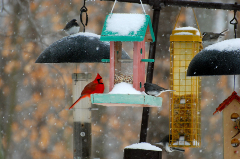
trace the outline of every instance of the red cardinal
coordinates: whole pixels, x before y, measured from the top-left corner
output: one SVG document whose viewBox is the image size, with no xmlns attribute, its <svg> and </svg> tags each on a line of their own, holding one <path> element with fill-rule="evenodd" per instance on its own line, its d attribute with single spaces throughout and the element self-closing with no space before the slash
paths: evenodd
<svg viewBox="0 0 240 159">
<path fill-rule="evenodd" d="M 94 81 L 93 81 L 86 85 L 81 93 L 81 95 L 77 101 L 69 108 L 69 110 L 73 108 L 81 99 L 88 97 L 90 98 L 90 95 L 96 93 L 103 93 L 104 91 L 104 86 L 102 78 L 98 73 L 97 75 Z"/>
</svg>

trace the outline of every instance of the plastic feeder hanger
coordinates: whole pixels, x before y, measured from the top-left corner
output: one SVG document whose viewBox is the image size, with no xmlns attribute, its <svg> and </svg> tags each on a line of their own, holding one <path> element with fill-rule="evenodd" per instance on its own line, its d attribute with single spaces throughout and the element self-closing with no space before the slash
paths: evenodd
<svg viewBox="0 0 240 159">
<path fill-rule="evenodd" d="M 172 134 L 172 138 L 170 141 L 170 145 L 173 147 L 201 147 L 201 132 L 200 128 L 201 124 L 200 109 L 200 104 L 201 90 L 200 92 L 201 82 L 200 77 L 186 77 L 188 66 L 192 59 L 202 48 L 202 39 L 199 27 L 196 16 L 193 9 L 193 11 L 198 28 L 188 27 L 176 28 L 176 27 L 181 10 L 179 14 L 174 28 L 170 37 L 170 89 L 175 90 L 175 91 L 170 93 L 170 126 L 169 133 Z"/>
</svg>

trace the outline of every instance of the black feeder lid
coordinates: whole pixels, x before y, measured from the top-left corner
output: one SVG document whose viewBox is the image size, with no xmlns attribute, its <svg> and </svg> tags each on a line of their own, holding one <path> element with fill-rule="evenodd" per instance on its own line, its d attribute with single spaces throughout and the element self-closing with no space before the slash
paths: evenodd
<svg viewBox="0 0 240 159">
<path fill-rule="evenodd" d="M 207 47 L 201 51 L 193 58 L 188 67 L 187 74 L 187 76 L 200 76 L 221 75 L 233 75 L 240 74 L 240 38 L 235 39 L 225 40 L 212 45 L 211 45 Z"/>
<path fill-rule="evenodd" d="M 92 63 L 103 62 L 100 60 L 105 59 L 109 59 L 110 57 L 110 43 L 108 42 L 104 42 L 100 41 L 100 35 L 99 35 L 92 33 L 88 33 L 84 32 L 86 33 L 79 33 L 65 37 L 55 42 L 43 51 L 40 55 L 35 62 L 36 63 Z M 122 51 L 122 59 L 130 59 L 129 55 L 123 50 Z"/>
</svg>

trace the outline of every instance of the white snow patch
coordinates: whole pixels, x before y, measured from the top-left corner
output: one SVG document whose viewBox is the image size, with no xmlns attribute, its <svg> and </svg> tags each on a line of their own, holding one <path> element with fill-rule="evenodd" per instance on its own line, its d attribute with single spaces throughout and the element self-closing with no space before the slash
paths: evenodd
<svg viewBox="0 0 240 159">
<path fill-rule="evenodd" d="M 109 31 L 116 33 L 118 33 L 118 35 L 127 35 L 131 32 L 133 31 L 135 35 L 137 33 L 144 24 L 146 20 L 146 18 L 144 14 L 110 14 L 108 18 L 106 24 L 106 30 Z"/>
<path fill-rule="evenodd" d="M 174 145 L 191 145 L 189 142 L 185 141 L 178 141 L 174 143 L 172 144 Z"/>
<path fill-rule="evenodd" d="M 204 49 L 206 50 L 213 50 L 224 51 L 222 50 L 229 51 L 240 50 L 240 38 L 235 38 L 237 39 L 231 39 L 222 41 L 209 46 Z"/>
<path fill-rule="evenodd" d="M 194 138 L 193 145 L 198 146 L 200 146 L 199 142 L 197 142 Z"/>
<path fill-rule="evenodd" d="M 88 32 L 80 32 L 75 34 L 69 36 L 69 37 L 84 36 L 89 37 L 89 39 L 94 39 L 94 37 L 98 38 L 99 40 L 101 36 L 97 34 Z M 111 44 L 107 41 L 103 41 L 103 42 L 105 45 L 109 45 Z"/>
<path fill-rule="evenodd" d="M 199 30 L 193 27 L 187 26 L 189 27 L 181 27 L 174 29 L 177 30 L 196 30 L 198 32 L 195 34 L 200 36 L 200 34 Z"/>
<path fill-rule="evenodd" d="M 124 148 L 131 149 L 138 149 L 149 150 L 158 151 L 162 151 L 162 149 L 153 145 L 152 145 L 148 143 L 142 142 L 143 143 L 138 143 L 130 145 Z"/>
<path fill-rule="evenodd" d="M 177 33 L 173 34 L 175 35 L 193 35 L 193 33 L 187 32 L 179 32 Z"/>
<path fill-rule="evenodd" d="M 122 82 L 117 84 L 116 84 L 112 90 L 112 91 L 108 93 L 110 94 L 143 94 L 139 91 L 137 91 L 134 87 L 133 89 L 133 85 L 128 83 Z"/>
<path fill-rule="evenodd" d="M 172 144 L 175 145 L 191 145 L 189 142 L 185 141 L 185 137 L 184 136 L 180 136 L 179 139 L 179 141 L 177 141 L 174 143 Z"/>
<path fill-rule="evenodd" d="M 96 37 L 100 39 L 100 35 L 94 34 L 96 33 L 84 32 L 80 32 L 72 35 L 70 35 L 70 37 L 81 36 L 82 35 L 83 36 L 92 37 Z"/>
<path fill-rule="evenodd" d="M 185 102 L 186 104 L 185 99 L 180 99 L 180 104 L 185 104 Z"/>
</svg>

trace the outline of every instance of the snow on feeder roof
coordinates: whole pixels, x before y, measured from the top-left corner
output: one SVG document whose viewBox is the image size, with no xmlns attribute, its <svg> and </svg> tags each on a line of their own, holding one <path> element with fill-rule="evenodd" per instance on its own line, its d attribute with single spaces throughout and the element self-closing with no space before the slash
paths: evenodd
<svg viewBox="0 0 240 159">
<path fill-rule="evenodd" d="M 143 143 L 138 143 L 130 145 L 125 147 L 125 149 L 136 149 L 149 150 L 158 151 L 162 151 L 162 149 L 156 146 L 149 144 L 151 143 L 141 142 Z"/>
<path fill-rule="evenodd" d="M 187 76 L 197 76 L 218 75 L 229 75 L 240 74 L 240 38 L 236 38 L 238 39 L 233 39 L 225 40 L 207 47 L 201 51 L 193 58 L 188 67 L 187 74 Z"/>
<path fill-rule="evenodd" d="M 65 37 L 55 42 L 43 51 L 37 59 L 35 63 L 88 63 L 101 62 L 102 59 L 109 59 L 110 57 L 110 46 L 109 42 L 104 42 L 100 41 L 100 35 L 94 34 L 95 33 L 79 32 L 81 33 L 74 34 L 70 36 Z M 122 59 L 130 59 L 130 58 L 127 53 L 123 50 L 122 51 Z"/>
<path fill-rule="evenodd" d="M 113 14 L 110 14 L 106 17 L 101 36 L 101 41 L 143 41 L 146 36 L 145 42 L 154 42 L 155 40 L 154 34 L 152 26 L 150 17 L 149 15 L 141 14 L 126 14 L 117 13 Z"/>
<path fill-rule="evenodd" d="M 201 42 L 202 40 L 202 38 L 201 38 L 199 30 L 193 27 L 178 27 L 180 28 L 176 28 L 172 31 L 172 35 L 170 37 L 170 41 L 194 41 Z"/>
<path fill-rule="evenodd" d="M 142 143 L 138 143 L 130 145 L 124 148 L 124 157 L 122 158 L 129 159 L 140 159 L 138 158 L 145 159 L 158 159 L 162 158 L 162 149 L 153 145 L 149 144 L 150 143 L 140 142 Z"/>
<path fill-rule="evenodd" d="M 188 31 L 188 32 L 194 32 L 196 35 L 200 35 L 200 33 L 199 30 L 193 27 L 189 26 L 188 27 L 179 27 L 179 28 L 176 28 L 174 29 L 175 30 L 175 32 L 179 32 L 180 31 L 180 32 Z M 173 32 L 174 33 L 174 32 Z"/>
</svg>

